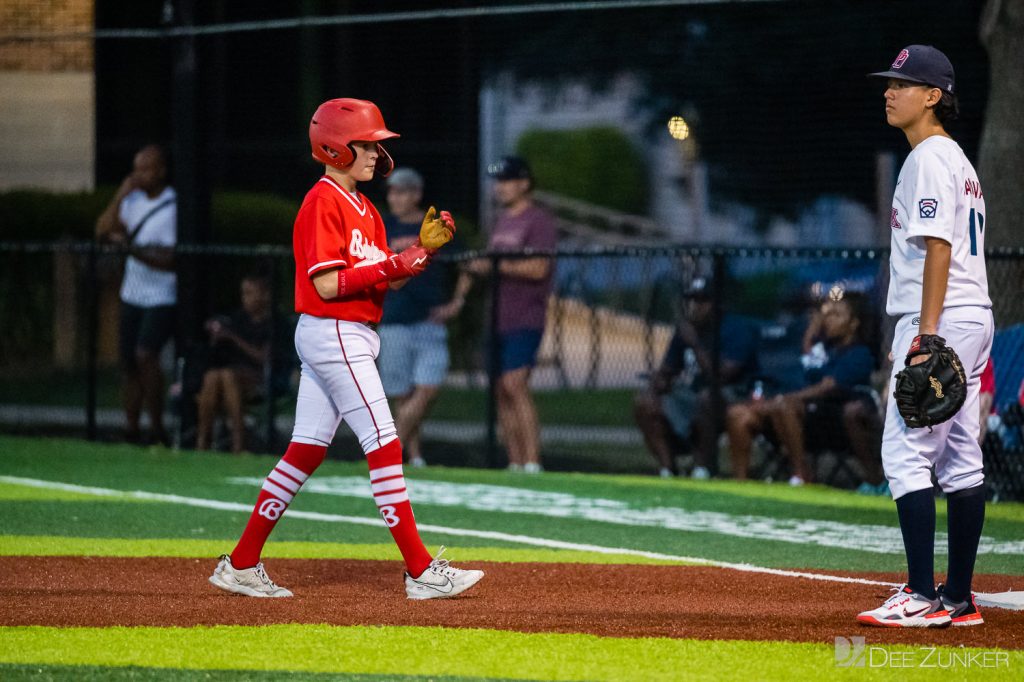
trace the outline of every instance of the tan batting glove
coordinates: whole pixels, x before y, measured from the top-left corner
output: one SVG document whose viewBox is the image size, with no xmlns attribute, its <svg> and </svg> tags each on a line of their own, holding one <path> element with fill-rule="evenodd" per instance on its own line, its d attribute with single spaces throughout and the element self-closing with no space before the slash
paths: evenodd
<svg viewBox="0 0 1024 682">
<path fill-rule="evenodd" d="M 424 217 L 419 235 L 419 242 L 426 249 L 432 252 L 437 250 L 452 240 L 455 230 L 454 221 L 448 211 L 442 211 L 439 218 L 435 207 L 431 206 Z"/>
</svg>

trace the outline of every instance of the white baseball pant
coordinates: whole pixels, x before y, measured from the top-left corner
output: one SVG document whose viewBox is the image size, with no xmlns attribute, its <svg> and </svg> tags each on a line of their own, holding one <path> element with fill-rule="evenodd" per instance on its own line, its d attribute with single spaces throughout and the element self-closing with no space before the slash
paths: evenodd
<svg viewBox="0 0 1024 682">
<path fill-rule="evenodd" d="M 932 486 L 932 469 L 941 488 L 946 494 L 980 485 L 984 480 L 981 448 L 977 441 L 980 430 L 979 400 L 981 375 L 990 354 L 995 328 L 991 309 L 974 306 L 944 308 L 940 318 L 938 333 L 959 356 L 968 380 L 966 403 L 953 418 L 931 428 L 908 428 L 890 394 L 895 386 L 895 374 L 904 367 L 904 361 L 912 340 L 918 335 L 919 314 L 904 315 L 897 323 L 892 348 L 893 362 L 881 452 L 883 466 L 893 499 Z"/>
<path fill-rule="evenodd" d="M 397 438 L 396 429 L 375 362 L 380 349 L 380 340 L 376 333 L 364 324 L 302 314 L 295 332 L 296 349 L 301 362 L 301 373 L 292 441 L 317 445 L 330 445 L 341 421 L 345 421 L 353 431 L 365 453 L 375 450 Z"/>
</svg>

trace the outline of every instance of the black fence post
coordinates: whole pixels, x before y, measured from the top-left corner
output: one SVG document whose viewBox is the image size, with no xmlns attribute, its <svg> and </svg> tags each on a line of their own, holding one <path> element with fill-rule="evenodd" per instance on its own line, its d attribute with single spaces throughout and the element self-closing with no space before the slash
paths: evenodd
<svg viewBox="0 0 1024 682">
<path fill-rule="evenodd" d="M 711 399 L 713 431 L 715 437 L 707 440 L 712 451 L 704 453 L 713 476 L 718 473 L 718 435 L 723 430 L 724 401 L 722 394 L 721 359 L 721 331 L 726 270 L 724 253 L 716 249 L 712 256 L 712 295 L 713 309 L 712 313 L 711 382 Z"/>
<path fill-rule="evenodd" d="M 488 466 L 492 468 L 498 468 L 497 419 L 497 398 L 498 382 L 500 378 L 500 353 L 498 323 L 499 307 L 500 277 L 499 269 L 500 263 L 500 257 L 492 254 L 491 259 L 492 285 L 488 351 L 488 381 L 487 414 L 486 457 Z"/>
<path fill-rule="evenodd" d="M 267 357 L 264 364 L 265 399 L 265 441 L 267 450 L 273 452 L 276 442 L 276 398 L 274 382 L 275 376 L 275 361 L 278 357 L 277 338 L 276 330 L 278 322 L 276 294 L 277 259 L 271 255 L 268 259 L 266 274 L 270 289 L 270 340 Z"/>
<path fill-rule="evenodd" d="M 87 324 L 86 372 L 87 376 L 86 397 L 86 435 L 88 440 L 93 441 L 97 439 L 97 390 L 98 318 L 99 314 L 98 297 L 98 262 L 97 245 L 96 241 L 90 241 L 87 256 L 86 308 Z"/>
<path fill-rule="evenodd" d="M 172 180 L 177 193 L 177 244 L 207 244 L 210 236 L 210 188 L 207 179 L 206 148 L 202 120 L 205 102 L 200 93 L 200 48 L 196 36 L 184 33 L 174 38 L 171 55 L 172 63 L 171 85 L 172 103 L 171 112 L 172 134 L 171 152 L 174 174 Z M 178 333 L 185 346 L 193 345 L 201 335 L 202 324 L 208 311 L 209 278 L 207 268 L 200 267 L 207 253 L 193 252 L 176 264 L 178 279 Z M 175 25 L 184 28 L 194 28 L 197 0 L 176 0 L 173 5 Z"/>
</svg>

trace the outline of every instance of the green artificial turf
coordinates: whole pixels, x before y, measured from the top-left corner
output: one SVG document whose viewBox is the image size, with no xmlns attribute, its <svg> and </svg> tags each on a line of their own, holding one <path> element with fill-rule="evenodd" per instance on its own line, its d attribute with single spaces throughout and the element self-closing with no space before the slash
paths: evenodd
<svg viewBox="0 0 1024 682">
<path fill-rule="evenodd" d="M 668 481 L 637 477 L 576 474 L 517 475 L 493 470 L 432 468 L 407 471 L 418 519 L 428 543 L 460 548 L 529 548 L 525 542 L 458 535 L 457 529 L 522 535 L 531 538 L 782 568 L 818 568 L 842 572 L 853 570 L 903 571 L 905 566 L 902 548 L 897 542 L 888 553 L 726 534 L 708 529 L 698 531 L 559 517 L 557 507 L 533 514 L 528 507 L 511 514 L 486 507 L 469 509 L 477 488 L 454 488 L 455 503 L 430 504 L 416 497 L 417 480 L 565 495 L 642 510 L 667 508 L 740 517 L 791 519 L 795 525 L 810 521 L 897 527 L 895 508 L 890 500 L 869 498 L 813 485 L 800 488 L 759 483 Z M 101 538 L 210 540 L 217 544 L 232 542 L 244 526 L 261 480 L 278 460 L 269 456 L 232 456 L 94 444 L 77 441 L 0 437 L 0 474 L 124 491 L 138 490 L 235 504 L 235 509 L 225 510 L 133 499 L 125 496 L 105 497 L 0 483 L 0 507 L 7 535 Z M 384 544 L 389 538 L 378 522 L 370 496 L 352 497 L 304 492 L 297 497 L 291 509 L 360 520 L 309 520 L 286 515 L 274 533 L 274 541 Z M 1003 543 L 1024 539 L 1024 504 L 1003 504 L 988 506 L 985 535 Z M 978 573 L 1024 574 L 1022 555 L 982 553 L 977 564 Z M 361 481 L 366 475 L 365 463 L 327 461 L 312 480 L 341 476 Z M 945 530 L 945 507 L 938 501 L 938 529 Z M 251 480 L 243 484 L 231 483 L 236 476 Z"/>
<path fill-rule="evenodd" d="M 190 682 L 236 682 L 243 679 L 255 682 L 274 682 L 281 679 L 287 682 L 327 682 L 333 680 L 356 682 L 517 682 L 512 678 L 498 678 L 403 675 L 390 673 L 386 675 L 295 672 L 277 670 L 269 671 L 243 670 L 196 670 L 169 668 L 75 666 L 40 665 L 0 665 L 0 678 L 6 682 L 65 682 L 72 679 L 78 682 L 163 682 L 184 680 Z"/>
<path fill-rule="evenodd" d="M 14 627 L 0 628 L 0 663 L 75 666 L 128 666 L 198 670 L 329 672 L 392 676 L 437 676 L 555 680 L 776 680 L 846 678 L 934 679 L 935 669 L 905 668 L 838 668 L 833 644 L 638 638 L 612 638 L 581 634 L 523 633 L 491 630 L 426 627 L 341 627 L 321 625 L 277 625 L 258 627 L 226 626 L 182 628 L 80 628 Z M 985 679 L 1016 679 L 1024 661 L 1024 651 L 1005 652 L 1006 667 L 976 671 L 961 667 L 960 674 L 980 672 Z M 885 647 L 886 651 L 918 651 L 913 647 Z"/>
<path fill-rule="evenodd" d="M 234 540 L 88 538 L 60 536 L 38 536 L 0 535 L 0 556 L 85 556 L 206 558 L 218 556 L 232 547 Z M 532 548 L 462 547 L 447 553 L 461 561 L 615 564 L 678 565 L 678 563 L 642 557 L 578 551 Z M 262 558 L 313 559 L 402 560 L 395 543 L 377 544 L 352 544 L 321 542 L 289 542 L 269 541 L 262 552 Z"/>
</svg>

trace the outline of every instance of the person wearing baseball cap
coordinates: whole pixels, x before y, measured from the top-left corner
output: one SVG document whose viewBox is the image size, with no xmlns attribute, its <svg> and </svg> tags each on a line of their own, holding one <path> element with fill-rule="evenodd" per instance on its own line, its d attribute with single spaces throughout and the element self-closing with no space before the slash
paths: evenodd
<svg viewBox="0 0 1024 682">
<path fill-rule="evenodd" d="M 896 386 L 899 370 L 928 361 L 932 354 L 917 351 L 942 346 L 955 353 L 961 364 L 966 396 L 958 411 L 950 418 L 925 429 L 907 417 L 894 400 L 888 401 L 881 447 L 882 464 L 897 511 L 907 562 L 907 579 L 880 607 L 862 612 L 856 617 L 861 624 L 883 627 L 977 626 L 984 622 L 971 591 L 976 557 L 984 522 L 986 493 L 982 451 L 978 442 L 980 378 L 990 354 L 994 330 L 985 259 L 985 234 L 992 228 L 976 170 L 945 127 L 958 114 L 953 66 L 943 53 L 931 46 L 911 45 L 900 51 L 889 70 L 868 75 L 888 79 L 884 97 L 886 121 L 904 133 L 911 149 L 898 175 L 891 210 L 890 280 L 885 312 L 897 319 L 889 357 L 894 359 L 889 385 Z M 933 477 L 945 494 L 948 537 L 946 584 L 935 585 L 934 565 L 936 517 Z M 940 395 L 942 384 L 924 389 Z"/>
<path fill-rule="evenodd" d="M 503 157 L 500 161 L 493 163 L 488 166 L 488 176 L 500 181 L 523 180 L 529 180 L 532 188 L 533 179 L 532 172 L 526 160 L 518 156 L 511 155 Z"/>
<path fill-rule="evenodd" d="M 711 288 L 705 277 L 694 277 L 682 286 L 677 303 L 675 329 L 659 366 L 650 374 L 647 384 L 634 394 L 633 415 L 647 448 L 657 462 L 659 477 L 668 478 L 678 474 L 675 456 L 678 450 L 687 450 L 693 453 L 693 466 L 688 473 L 692 479 L 707 480 L 714 474 L 719 432 L 726 422 L 726 407 L 746 398 L 757 368 L 757 330 L 749 323 L 728 311 L 722 311 L 718 324 L 721 400 L 714 399 L 711 377 L 716 318 Z"/>
<path fill-rule="evenodd" d="M 889 89 L 894 89 L 893 80 L 899 88 L 914 87 L 922 97 L 927 98 L 925 109 L 931 110 L 938 122 L 943 127 L 957 118 L 959 113 L 958 99 L 956 94 L 954 69 L 946 55 L 936 48 L 928 45 L 909 45 L 900 51 L 889 70 L 868 74 L 869 77 L 889 79 Z M 894 118 L 887 105 L 887 117 L 891 125 L 905 130 L 901 117 L 897 111 Z"/>
<path fill-rule="evenodd" d="M 378 364 L 385 393 L 394 400 L 398 435 L 409 462 L 413 467 L 425 466 L 420 431 L 446 377 L 450 362 L 446 323 L 460 313 L 472 281 L 468 274 L 460 273 L 454 293 L 450 292 L 448 264 L 437 263 L 402 287 L 388 292 L 378 332 L 381 342 Z M 414 168 L 400 167 L 387 177 L 387 200 L 389 214 L 384 220 L 389 248 L 397 252 L 417 242 L 423 214 L 424 178 Z"/>
<path fill-rule="evenodd" d="M 540 428 L 536 409 L 529 387 L 529 379 L 537 358 L 544 332 L 548 299 L 553 289 L 554 259 L 546 254 L 527 258 L 503 258 L 497 264 L 498 273 L 492 273 L 492 260 L 483 258 L 468 262 L 466 271 L 478 277 L 496 275 L 498 351 L 500 355 L 500 376 L 498 384 L 498 413 L 509 454 L 509 470 L 527 473 L 540 473 Z M 554 252 L 558 238 L 556 220 L 550 212 L 535 203 L 533 197 L 534 179 L 528 163 L 519 156 L 507 156 L 488 166 L 488 175 L 494 180 L 493 193 L 502 210 L 491 232 L 488 248 L 491 252 L 520 253 L 527 249 L 543 252 Z"/>
</svg>

